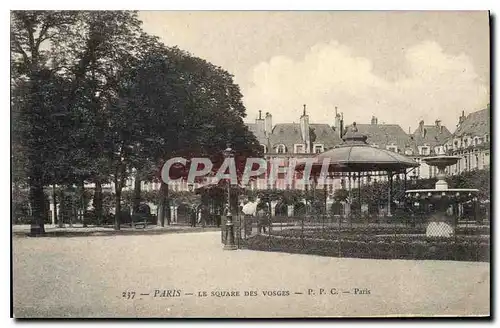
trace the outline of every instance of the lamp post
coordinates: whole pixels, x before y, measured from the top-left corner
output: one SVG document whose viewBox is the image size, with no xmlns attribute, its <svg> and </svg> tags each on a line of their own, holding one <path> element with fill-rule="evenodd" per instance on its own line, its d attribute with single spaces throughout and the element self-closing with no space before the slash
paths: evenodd
<svg viewBox="0 0 500 328">
<path fill-rule="evenodd" d="M 226 214 L 225 235 L 225 239 L 224 250 L 236 250 L 237 248 L 235 244 L 234 227 L 231 211 L 231 200 L 230 196 L 231 186 L 231 182 L 229 179 L 227 182 L 227 201 Z M 224 151 L 224 155 L 225 159 L 233 157 L 233 151 L 228 144 L 228 147 Z"/>
</svg>

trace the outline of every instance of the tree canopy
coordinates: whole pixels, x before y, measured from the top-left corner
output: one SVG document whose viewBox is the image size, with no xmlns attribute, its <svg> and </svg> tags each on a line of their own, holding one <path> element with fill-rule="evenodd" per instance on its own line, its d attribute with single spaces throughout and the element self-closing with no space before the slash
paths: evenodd
<svg viewBox="0 0 500 328">
<path fill-rule="evenodd" d="M 168 47 L 143 31 L 136 12 L 124 11 L 13 11 L 11 28 L 13 143 L 13 181 L 29 186 L 34 222 L 39 222 L 42 229 L 46 210 L 43 201 L 43 187 L 54 184 L 69 185 L 95 182 L 96 188 L 105 182 L 114 181 L 118 221 L 122 188 L 134 170 L 143 174 L 137 176 L 145 180 L 153 179 L 162 162 L 173 156 L 195 157 L 210 156 L 215 163 L 221 163 L 223 150 L 230 143 L 240 163 L 249 156 L 260 156 L 259 143 L 242 122 L 246 114 L 239 88 L 225 70 L 175 47 Z M 114 224 L 119 230 L 119 221 Z"/>
</svg>

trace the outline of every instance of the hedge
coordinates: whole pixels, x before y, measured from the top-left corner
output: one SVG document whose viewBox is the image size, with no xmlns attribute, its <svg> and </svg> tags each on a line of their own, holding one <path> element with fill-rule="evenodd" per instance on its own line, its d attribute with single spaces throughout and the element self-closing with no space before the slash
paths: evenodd
<svg viewBox="0 0 500 328">
<path fill-rule="evenodd" d="M 327 239 L 303 237 L 286 237 L 274 235 L 258 235 L 248 239 L 245 244 L 248 249 L 267 251 L 272 251 L 340 257 L 357 258 L 386 259 L 438 260 L 473 261 L 490 262 L 490 237 L 468 236 L 457 236 L 453 238 L 445 238 L 421 237 L 409 238 L 405 236 L 390 236 L 386 237 L 370 236 L 354 236 L 338 239 Z"/>
</svg>

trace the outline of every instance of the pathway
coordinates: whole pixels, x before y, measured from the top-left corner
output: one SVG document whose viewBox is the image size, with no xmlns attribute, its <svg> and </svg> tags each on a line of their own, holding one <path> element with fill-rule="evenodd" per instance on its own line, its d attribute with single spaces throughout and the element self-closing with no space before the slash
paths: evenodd
<svg viewBox="0 0 500 328">
<path fill-rule="evenodd" d="M 17 317 L 288 317 L 315 316 L 354 316 L 416 314 L 430 315 L 489 314 L 489 264 L 468 262 L 343 259 L 316 256 L 243 250 L 222 251 L 219 232 L 200 233 L 150 235 L 112 236 L 98 236 L 75 238 L 13 238 L 14 312 Z"/>
</svg>

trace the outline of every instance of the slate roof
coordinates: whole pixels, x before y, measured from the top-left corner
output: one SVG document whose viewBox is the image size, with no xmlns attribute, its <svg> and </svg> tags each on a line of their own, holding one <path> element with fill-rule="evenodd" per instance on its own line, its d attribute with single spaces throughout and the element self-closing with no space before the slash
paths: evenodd
<svg viewBox="0 0 500 328">
<path fill-rule="evenodd" d="M 267 146 L 267 137 L 266 137 L 264 132 L 262 131 L 259 132 L 257 129 L 257 124 L 255 123 L 245 123 L 247 126 L 250 132 L 252 132 L 256 137 L 259 142 L 259 143 L 263 144 Z"/>
<path fill-rule="evenodd" d="M 273 128 L 269 138 L 262 132 L 257 132 L 257 127 L 255 123 L 246 123 L 249 129 L 256 137 L 259 142 L 272 150 L 279 144 L 284 144 L 286 148 L 286 153 L 294 153 L 294 144 L 304 144 L 300 130 L 300 123 L 282 123 L 276 124 Z M 315 143 L 324 145 L 325 150 L 330 149 L 342 143 L 342 141 L 335 130 L 327 124 L 322 124 L 310 123 L 309 127 L 314 130 L 316 137 Z"/>
<path fill-rule="evenodd" d="M 269 138 L 270 144 L 273 150 L 278 144 L 284 144 L 286 148 L 286 153 L 292 153 L 294 150 L 294 144 L 303 144 L 303 142 L 300 130 L 300 123 L 281 123 L 275 125 Z"/>
<path fill-rule="evenodd" d="M 342 143 L 342 141 L 339 136 L 338 132 L 333 129 L 332 127 L 327 124 L 319 124 L 311 123 L 309 127 L 313 129 L 316 136 L 316 139 L 314 143 L 323 144 L 325 150 L 330 149 Z"/>
<path fill-rule="evenodd" d="M 435 125 L 423 125 L 424 134 L 420 130 L 420 126 L 414 131 L 413 136 L 416 146 L 422 146 L 426 144 L 432 148 L 439 145 L 443 145 L 452 135 L 450 131 L 444 126 L 439 127 Z"/>
<path fill-rule="evenodd" d="M 408 140 L 409 136 L 405 132 L 399 125 L 395 124 L 356 124 L 359 133 L 367 136 L 367 143 L 371 145 L 374 144 L 378 145 L 379 148 L 385 149 L 387 145 L 391 145 L 393 143 L 401 150 L 403 151 Z M 348 126 L 347 129 L 348 129 L 352 126 Z"/>
<path fill-rule="evenodd" d="M 454 137 L 460 137 L 465 135 L 474 136 L 483 136 L 488 133 L 490 133 L 490 108 L 485 109 L 481 110 L 468 114 L 466 118 L 453 134 Z"/>
</svg>

